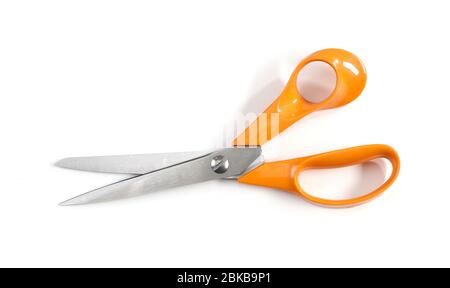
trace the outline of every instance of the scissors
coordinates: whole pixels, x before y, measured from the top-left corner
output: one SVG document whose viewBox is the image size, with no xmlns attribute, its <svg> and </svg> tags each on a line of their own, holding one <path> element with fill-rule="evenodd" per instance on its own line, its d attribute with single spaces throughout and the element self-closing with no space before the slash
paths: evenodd
<svg viewBox="0 0 450 288">
<path fill-rule="evenodd" d="M 75 205 L 107 201 L 122 198 L 136 196 L 158 190 L 216 179 L 234 179 L 241 183 L 263 186 L 293 192 L 314 204 L 329 207 L 349 207 L 365 203 L 380 195 L 394 182 L 399 173 L 400 163 L 399 157 L 395 150 L 389 146 L 380 144 L 367 145 L 349 148 L 293 159 L 265 163 L 262 156 L 261 146 L 297 121 L 309 114 L 319 110 L 335 108 L 348 104 L 360 95 L 366 83 L 366 71 L 362 63 L 353 53 L 340 49 L 325 49 L 314 53 L 302 60 L 294 71 L 280 96 L 262 113 L 233 142 L 233 147 L 206 152 L 187 152 L 152 154 L 82 157 L 65 158 L 55 164 L 60 167 L 80 170 L 100 172 L 134 174 L 132 177 L 91 191 L 62 202 L 61 205 Z M 309 169 L 335 168 L 361 164 L 378 158 L 385 158 L 392 164 L 392 172 L 388 179 L 379 187 L 365 195 L 347 199 L 325 199 L 314 196 L 304 190 L 299 182 L 299 174 Z M 304 66 L 315 61 L 321 61 L 331 66 L 336 74 L 336 85 L 330 96 L 320 103 L 312 103 L 303 98 L 297 86 L 297 77 Z"/>
</svg>

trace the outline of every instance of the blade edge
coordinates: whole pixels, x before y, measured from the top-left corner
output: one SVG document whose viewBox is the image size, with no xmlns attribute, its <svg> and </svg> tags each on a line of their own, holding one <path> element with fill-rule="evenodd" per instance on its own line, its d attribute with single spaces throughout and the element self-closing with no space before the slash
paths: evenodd
<svg viewBox="0 0 450 288">
<path fill-rule="evenodd" d="M 72 198 L 60 203 L 61 206 L 77 205 L 100 202 L 115 200 L 121 198 L 126 198 L 133 197 L 159 190 L 221 178 L 226 178 L 242 174 L 261 154 L 260 148 L 225 148 L 195 159 L 141 175 L 136 176 L 111 184 L 96 189 Z M 215 173 L 211 167 L 211 160 L 218 155 L 224 155 L 230 162 L 230 169 L 223 173 Z"/>
<path fill-rule="evenodd" d="M 184 152 L 164 153 L 142 154 L 120 155 L 91 156 L 81 157 L 71 157 L 62 159 L 56 162 L 55 166 L 62 168 L 76 170 L 106 173 L 131 174 L 136 174 L 140 175 L 177 164 L 206 155 L 212 151 L 196 151 L 194 152 Z"/>
</svg>

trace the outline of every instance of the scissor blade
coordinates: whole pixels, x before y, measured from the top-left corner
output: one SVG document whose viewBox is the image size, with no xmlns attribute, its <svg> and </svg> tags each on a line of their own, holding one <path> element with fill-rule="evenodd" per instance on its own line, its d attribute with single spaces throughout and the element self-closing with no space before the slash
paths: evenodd
<svg viewBox="0 0 450 288">
<path fill-rule="evenodd" d="M 54 164 L 59 167 L 78 170 L 97 172 L 132 174 L 145 174 L 155 170 L 157 170 L 203 156 L 212 152 L 208 151 L 197 151 L 195 152 L 186 152 L 164 153 L 145 154 L 123 155 L 96 156 L 86 157 L 77 157 L 65 158 Z"/>
<path fill-rule="evenodd" d="M 191 160 L 168 167 L 111 184 L 86 193 L 61 203 L 60 205 L 75 205 L 106 201 L 137 196 L 154 191 L 216 179 L 221 178 L 233 177 L 241 175 L 261 154 L 261 148 L 225 148 Z"/>
</svg>

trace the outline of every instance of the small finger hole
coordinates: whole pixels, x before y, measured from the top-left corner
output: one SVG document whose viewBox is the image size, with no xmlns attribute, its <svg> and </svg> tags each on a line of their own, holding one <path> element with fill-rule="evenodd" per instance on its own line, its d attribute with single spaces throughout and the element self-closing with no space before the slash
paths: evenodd
<svg viewBox="0 0 450 288">
<path fill-rule="evenodd" d="M 333 68 L 328 64 L 324 62 L 320 61 L 313 61 L 304 66 L 299 73 L 297 77 L 297 87 L 298 91 L 303 98 L 308 101 L 314 103 L 319 103 L 323 101 L 331 95 L 336 86 L 336 74 Z"/>
<path fill-rule="evenodd" d="M 300 173 L 298 180 L 303 190 L 310 195 L 323 199 L 336 200 L 347 200 L 363 196 L 372 192 L 382 185 L 385 181 L 389 171 L 389 166 L 384 159 L 376 159 L 362 164 L 339 168 L 323 169 L 316 169 L 306 170 Z"/>
</svg>

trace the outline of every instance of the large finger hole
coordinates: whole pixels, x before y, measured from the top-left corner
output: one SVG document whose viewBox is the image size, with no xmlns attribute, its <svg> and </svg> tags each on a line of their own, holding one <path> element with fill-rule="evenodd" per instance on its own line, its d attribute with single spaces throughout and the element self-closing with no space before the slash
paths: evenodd
<svg viewBox="0 0 450 288">
<path fill-rule="evenodd" d="M 324 62 L 320 61 L 313 61 L 304 66 L 299 73 L 297 77 L 297 87 L 298 91 L 303 98 L 307 101 L 314 103 L 319 103 L 323 101 L 331 95 L 334 90 L 336 86 L 336 74 L 333 68 L 328 64 Z"/>
<path fill-rule="evenodd" d="M 365 163 L 341 168 L 323 169 L 312 169 L 303 171 L 299 176 L 299 183 L 305 192 L 315 197 L 332 200 L 344 200 L 351 199 L 366 195 L 380 187 L 386 181 L 386 176 L 390 175 L 389 169 L 392 169 L 385 159 L 377 159 Z"/>
</svg>

